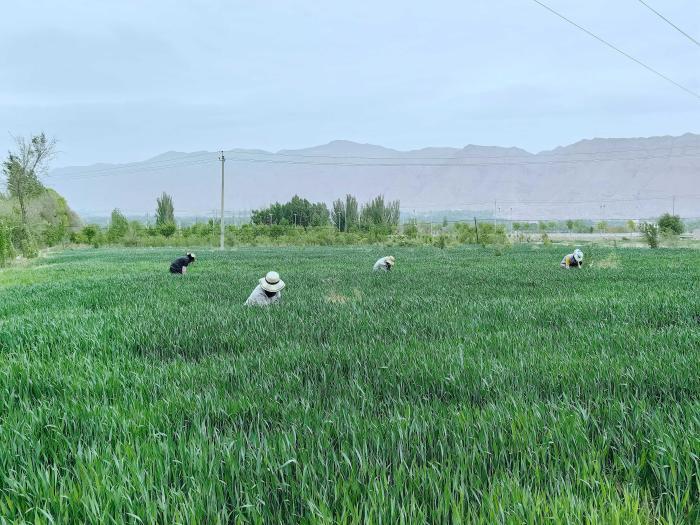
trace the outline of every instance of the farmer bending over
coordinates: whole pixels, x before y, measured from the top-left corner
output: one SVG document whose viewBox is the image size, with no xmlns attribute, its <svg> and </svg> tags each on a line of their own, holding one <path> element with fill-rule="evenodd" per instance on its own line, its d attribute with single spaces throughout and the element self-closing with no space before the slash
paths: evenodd
<svg viewBox="0 0 700 525">
<path fill-rule="evenodd" d="M 381 258 L 377 260 L 373 267 L 373 271 L 390 271 L 395 265 L 395 256 L 387 256 Z"/>
<path fill-rule="evenodd" d="M 568 269 L 572 267 L 577 268 L 582 267 L 583 261 L 583 252 L 579 249 L 575 249 L 573 253 L 566 255 L 560 264 L 561 267 Z"/>
<path fill-rule="evenodd" d="M 246 301 L 244 305 L 251 306 L 267 306 L 281 301 L 281 292 L 285 285 L 277 272 L 269 271 L 265 277 L 260 279 L 258 284 Z"/>
<path fill-rule="evenodd" d="M 170 266 L 170 273 L 175 274 L 186 274 L 187 266 L 195 261 L 196 257 L 194 253 L 189 252 L 183 257 L 181 257 L 172 262 Z"/>
</svg>

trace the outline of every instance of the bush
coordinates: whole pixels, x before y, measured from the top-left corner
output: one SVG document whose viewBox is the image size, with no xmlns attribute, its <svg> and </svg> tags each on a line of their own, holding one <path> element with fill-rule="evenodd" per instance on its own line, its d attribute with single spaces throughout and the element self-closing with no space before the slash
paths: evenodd
<svg viewBox="0 0 700 525">
<path fill-rule="evenodd" d="M 416 220 L 412 218 L 404 227 L 404 234 L 407 238 L 411 239 L 415 239 L 418 235 L 418 228 Z"/>
<path fill-rule="evenodd" d="M 14 248 L 12 244 L 11 237 L 11 229 L 4 223 L 0 221 L 0 266 L 4 266 L 14 255 Z"/>
<path fill-rule="evenodd" d="M 177 227 L 175 223 L 171 221 L 162 223 L 158 227 L 158 232 L 165 237 L 168 238 L 175 234 Z"/>
<path fill-rule="evenodd" d="M 640 232 L 641 232 L 643 237 L 650 248 L 654 249 L 659 247 L 659 228 L 656 224 L 644 222 L 639 225 Z"/>
<path fill-rule="evenodd" d="M 673 215 L 666 213 L 659 218 L 658 223 L 658 227 L 661 232 L 667 234 L 679 235 L 683 233 L 685 228 L 683 223 L 678 215 Z"/>
</svg>

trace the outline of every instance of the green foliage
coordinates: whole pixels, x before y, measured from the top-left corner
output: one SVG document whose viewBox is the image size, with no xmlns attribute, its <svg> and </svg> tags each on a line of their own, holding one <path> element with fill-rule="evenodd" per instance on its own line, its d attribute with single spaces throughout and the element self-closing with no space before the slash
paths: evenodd
<svg viewBox="0 0 700 525">
<path fill-rule="evenodd" d="M 47 138 L 44 132 L 29 138 L 19 137 L 15 138 L 16 150 L 9 153 L 7 158 L 3 163 L 3 173 L 9 196 L 17 200 L 20 211 L 20 218 L 24 227 L 29 227 L 27 208 L 29 201 L 33 198 L 38 196 L 45 190 L 40 180 L 40 176 L 48 170 L 48 163 L 54 155 L 55 147 L 55 140 Z"/>
<path fill-rule="evenodd" d="M 455 230 L 457 237 L 457 241 L 462 244 L 479 244 L 483 245 L 502 244 L 508 244 L 508 239 L 504 225 L 495 225 L 490 222 L 478 223 L 478 228 L 468 223 L 461 223 L 455 224 Z"/>
<path fill-rule="evenodd" d="M 658 226 L 661 233 L 673 235 L 681 235 L 684 231 L 684 225 L 679 215 L 673 215 L 666 213 L 659 218 L 658 222 Z"/>
<path fill-rule="evenodd" d="M 169 222 L 162 223 L 157 227 L 159 233 L 163 236 L 167 238 L 171 237 L 177 231 L 177 227 L 175 223 L 171 221 Z"/>
<path fill-rule="evenodd" d="M 379 227 L 389 231 L 394 229 L 398 226 L 400 217 L 400 205 L 399 201 L 385 202 L 384 197 L 379 195 L 366 204 L 362 206 L 360 214 L 360 224 L 365 227 Z"/>
<path fill-rule="evenodd" d="M 119 209 L 114 209 L 111 214 L 110 224 L 107 233 L 108 242 L 115 242 L 121 240 L 129 232 L 129 220 L 123 215 Z"/>
<path fill-rule="evenodd" d="M 418 235 L 418 228 L 416 219 L 410 219 L 404 227 L 404 235 L 410 239 L 415 239 Z"/>
<path fill-rule="evenodd" d="M 158 199 L 157 197 L 156 220 L 156 225 L 159 226 L 169 223 L 175 223 L 174 212 L 174 204 L 171 196 L 164 192 Z"/>
<path fill-rule="evenodd" d="M 330 214 L 327 207 L 324 203 L 319 203 L 313 204 L 307 200 L 295 195 L 290 201 L 284 204 L 276 203 L 267 208 L 253 211 L 251 219 L 254 224 L 283 225 L 293 225 L 305 227 L 314 226 L 324 226 L 329 224 Z"/>
<path fill-rule="evenodd" d="M 639 229 L 642 234 L 643 238 L 650 248 L 654 249 L 659 247 L 659 227 L 653 223 L 644 222 L 639 224 Z"/>
<path fill-rule="evenodd" d="M 600 221 L 596 224 L 595 229 L 600 232 L 605 233 L 608 231 L 608 225 L 607 221 Z"/>
<path fill-rule="evenodd" d="M 8 261 L 14 256 L 14 248 L 12 242 L 12 234 L 11 229 L 6 222 L 7 221 L 0 220 L 0 266 L 5 266 Z"/>
<path fill-rule="evenodd" d="M 370 266 L 385 250 L 374 247 L 348 248 L 241 249 L 234 252 L 201 251 L 185 279 L 171 279 L 166 266 L 185 250 L 67 250 L 31 266 L 0 271 L 1 338 L 0 521 L 11 523 L 387 523 L 677 524 L 698 522 L 700 356 L 697 281 L 700 251 L 628 249 L 618 268 L 592 265 L 584 272 L 557 272 L 562 249 L 514 247 L 499 257 L 473 246 L 440 251 L 428 248 L 392 248 L 397 269 L 378 277 Z M 277 270 L 288 284 L 281 307 L 268 310 L 243 308 L 242 302 L 267 268 Z M 616 252 L 596 247 L 593 261 L 608 261 Z M 639 293 L 639 282 L 654 293 Z"/>
<path fill-rule="evenodd" d="M 566 226 L 570 233 L 571 231 L 572 233 L 574 226 L 574 220 L 570 219 L 566 221 Z"/>
<path fill-rule="evenodd" d="M 331 213 L 331 220 L 334 226 L 340 231 L 348 232 L 358 227 L 359 222 L 358 203 L 356 198 L 349 194 L 346 196 L 344 201 L 340 199 L 334 201 Z"/>
</svg>

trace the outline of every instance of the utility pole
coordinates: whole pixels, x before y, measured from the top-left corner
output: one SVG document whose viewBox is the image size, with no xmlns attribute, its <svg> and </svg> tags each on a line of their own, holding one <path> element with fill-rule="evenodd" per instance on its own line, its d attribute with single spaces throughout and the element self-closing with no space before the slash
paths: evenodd
<svg viewBox="0 0 700 525">
<path fill-rule="evenodd" d="M 673 195 L 672 200 L 672 215 L 675 215 L 675 205 L 676 197 L 677 196 Z"/>
<path fill-rule="evenodd" d="M 224 191 L 224 171 L 225 157 L 222 149 L 220 153 L 219 159 L 221 163 L 221 199 L 220 222 L 221 220 L 220 229 L 220 250 L 224 250 Z"/>
<path fill-rule="evenodd" d="M 496 214 L 497 216 L 497 202 L 498 201 L 494 200 L 494 231 L 497 223 Z"/>
</svg>

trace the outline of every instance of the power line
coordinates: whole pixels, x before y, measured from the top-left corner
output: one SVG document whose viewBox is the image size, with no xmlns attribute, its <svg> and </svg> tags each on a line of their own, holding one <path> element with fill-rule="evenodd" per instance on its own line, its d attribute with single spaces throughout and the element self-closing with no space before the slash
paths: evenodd
<svg viewBox="0 0 700 525">
<path fill-rule="evenodd" d="M 104 177 L 124 175 L 174 168 L 208 164 L 211 164 L 217 160 L 214 159 L 198 160 L 187 162 L 181 162 L 155 166 L 147 165 L 140 167 L 130 168 L 128 167 L 116 169 L 91 171 L 81 171 L 64 175 L 51 175 L 47 177 L 56 180 L 80 180 L 98 177 Z"/>
<path fill-rule="evenodd" d="M 540 161 L 536 160 L 519 162 L 479 162 L 475 163 L 451 162 L 426 163 L 422 162 L 394 162 L 317 162 L 290 160 L 260 159 L 242 159 L 238 158 L 228 159 L 234 162 L 244 163 L 265 164 L 294 165 L 331 166 L 362 167 L 487 167 L 510 166 L 545 165 L 568 164 L 575 164 L 640 160 L 668 159 L 673 158 L 698 158 L 700 155 L 685 155 L 678 155 L 646 156 L 606 159 L 576 159 L 568 160 L 560 159 Z"/>
<path fill-rule="evenodd" d="M 78 168 L 80 170 L 75 172 L 76 175 L 81 174 L 88 174 L 107 173 L 115 171 L 134 169 L 140 169 L 144 167 L 165 165 L 165 167 L 176 166 L 180 163 L 186 165 L 196 160 L 206 162 L 210 160 L 198 159 L 200 157 L 212 157 L 211 161 L 215 160 L 214 154 L 207 152 L 205 153 L 187 154 L 187 157 L 179 159 L 170 159 L 148 160 L 140 162 L 136 162 L 128 163 L 101 168 L 95 168 L 86 170 Z M 49 178 L 62 176 L 53 174 L 48 176 Z"/>
<path fill-rule="evenodd" d="M 359 162 L 334 161 L 316 162 L 305 160 L 260 159 L 242 158 L 226 158 L 233 162 L 259 164 L 284 165 L 330 166 L 347 167 L 402 167 L 406 168 L 439 167 L 488 167 L 511 166 L 528 166 L 570 164 L 584 164 L 608 162 L 620 162 L 636 160 L 664 160 L 686 158 L 700 158 L 700 149 L 697 154 L 675 154 L 670 152 L 665 155 L 632 156 L 613 158 L 567 159 L 557 158 L 546 160 L 537 160 L 538 156 L 528 157 L 525 161 L 503 162 L 450 162 L 459 158 L 450 158 L 445 162 L 428 163 L 424 162 L 410 162 L 410 158 L 403 162 L 364 162 L 378 159 L 370 157 L 365 158 L 355 157 Z M 153 166 L 148 164 L 132 168 L 129 166 L 91 171 L 81 171 L 62 175 L 52 175 L 48 177 L 54 180 L 82 180 L 97 177 L 115 176 L 155 171 L 166 169 L 211 164 L 217 159 L 201 159 Z M 508 157 L 494 157 L 494 159 L 501 158 L 508 159 Z"/>
<path fill-rule="evenodd" d="M 637 0 L 644 6 L 679 32 L 697 46 L 700 47 L 700 42 L 684 31 L 666 17 L 656 10 L 643 0 Z"/>
<path fill-rule="evenodd" d="M 444 161 L 450 165 L 460 165 L 451 161 L 468 159 L 486 160 L 499 159 L 510 161 L 522 159 L 532 163 L 537 162 L 541 158 L 551 158 L 558 161 L 571 157 L 633 153 L 642 152 L 666 152 L 666 155 L 655 156 L 655 158 L 695 156 L 687 153 L 700 153 L 700 148 L 688 145 L 671 145 L 666 147 L 618 149 L 597 152 L 591 151 L 560 153 L 550 151 L 526 155 L 467 155 L 443 156 L 414 156 L 409 152 L 401 156 L 327 155 L 312 155 L 289 153 L 251 152 L 229 150 L 225 152 L 234 155 L 252 155 L 272 157 L 284 157 L 308 159 L 330 159 L 374 161 L 379 160 L 395 160 L 404 162 L 396 165 L 418 165 L 413 160 L 425 160 Z M 122 174 L 121 172 L 131 173 L 176 167 L 212 163 L 217 161 L 216 153 L 206 153 L 190 154 L 180 159 L 166 159 L 138 162 L 93 169 L 77 168 L 75 172 L 50 174 L 47 178 L 60 179 L 97 175 Z M 621 157 L 607 161 L 645 159 L 649 157 Z M 247 159 L 242 157 L 232 159 L 243 163 Z M 292 162 L 284 160 L 272 158 L 280 163 Z M 254 159 L 259 162 L 268 159 Z M 674 150 L 683 150 L 675 153 Z"/>
<path fill-rule="evenodd" d="M 452 156 L 417 156 L 412 154 L 412 152 L 406 152 L 402 155 L 386 156 L 346 155 L 332 155 L 328 154 L 314 155 L 286 152 L 280 152 L 276 153 L 268 152 L 236 152 L 235 154 L 241 155 L 274 156 L 298 158 L 343 159 L 378 160 L 442 160 L 446 161 L 466 159 L 503 159 L 507 160 L 520 159 L 533 159 L 539 156 L 554 157 L 563 157 L 589 155 L 614 154 L 659 151 L 667 152 L 672 156 L 674 148 L 692 149 L 700 151 L 697 147 L 679 146 L 672 145 L 667 147 L 647 148 L 637 148 L 613 150 L 559 153 L 552 151 L 547 151 L 534 154 L 522 155 L 462 155 L 456 154 Z"/>
<path fill-rule="evenodd" d="M 608 41 L 597 35 L 563 15 L 539 0 L 531 0 L 575 27 L 622 55 L 663 79 L 696 98 L 700 100 L 700 94 L 674 80 L 638 59 L 617 47 Z"/>
</svg>

